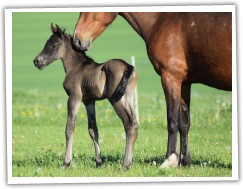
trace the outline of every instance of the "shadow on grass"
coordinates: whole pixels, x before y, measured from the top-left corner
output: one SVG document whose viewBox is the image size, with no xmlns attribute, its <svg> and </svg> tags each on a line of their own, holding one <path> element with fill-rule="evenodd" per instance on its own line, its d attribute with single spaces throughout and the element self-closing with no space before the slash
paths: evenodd
<svg viewBox="0 0 243 189">
<path fill-rule="evenodd" d="M 206 159 L 204 160 L 192 160 L 192 165 L 199 166 L 203 167 L 204 166 L 215 168 L 219 168 L 232 169 L 232 163 L 220 162 L 220 161 L 216 159 L 217 160 L 210 160 Z"/>
<path fill-rule="evenodd" d="M 13 157 L 12 164 L 14 166 L 21 167 L 33 165 L 31 166 L 53 166 L 58 167 L 62 165 L 63 164 L 64 156 L 53 153 L 50 154 L 46 153 L 44 154 L 38 155 L 34 157 L 30 158 L 17 159 Z M 219 168 L 232 169 L 232 163 L 230 162 L 223 162 L 219 160 L 215 159 L 214 160 L 204 159 L 192 159 L 192 165 L 195 166 L 206 167 Z M 163 161 L 164 163 L 165 157 L 161 156 L 152 156 L 150 157 L 136 157 L 133 159 L 133 163 L 136 164 L 153 165 L 156 163 L 158 167 Z M 118 153 L 110 155 L 104 154 L 103 153 L 102 158 L 103 164 L 117 164 L 117 163 L 121 164 L 123 163 L 124 155 L 119 153 Z M 89 155 L 81 154 L 77 154 L 73 156 L 73 161 L 77 164 L 91 165 L 91 166 L 95 165 L 95 157 L 90 157 Z"/>
<path fill-rule="evenodd" d="M 232 163 L 230 162 L 223 162 L 219 160 L 215 159 L 215 160 L 202 159 L 198 160 L 197 159 L 193 160 L 192 158 L 191 165 L 196 166 L 203 167 L 208 166 L 206 167 L 219 168 L 232 169 Z M 151 157 L 140 158 L 138 157 L 133 159 L 133 163 L 138 164 L 145 164 L 154 165 L 155 163 L 159 166 L 165 161 L 165 157 L 161 156 L 153 156 Z M 115 163 L 120 162 L 118 163 L 123 163 L 123 160 L 124 156 L 120 154 L 115 154 L 117 155 L 106 155 L 102 156 L 102 158 L 103 164 L 110 163 Z M 93 159 L 94 162 L 95 160 L 95 158 L 91 158 Z"/>
<path fill-rule="evenodd" d="M 20 159 L 19 157 L 18 159 L 13 157 L 12 164 L 14 166 L 20 167 L 31 166 L 55 166 L 60 164 L 60 162 L 63 162 L 63 157 L 56 155 L 58 154 L 53 153 L 49 154 L 47 153 L 45 154 L 37 155 L 34 157 L 27 157 Z"/>
</svg>

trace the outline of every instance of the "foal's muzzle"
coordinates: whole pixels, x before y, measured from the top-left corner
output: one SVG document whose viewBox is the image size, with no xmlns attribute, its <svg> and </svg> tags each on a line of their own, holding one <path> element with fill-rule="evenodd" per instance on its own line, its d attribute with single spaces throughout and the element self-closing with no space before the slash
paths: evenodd
<svg viewBox="0 0 243 189">
<path fill-rule="evenodd" d="M 33 62 L 35 66 L 36 68 L 37 66 L 37 68 L 42 70 L 45 66 L 45 64 L 40 57 L 36 57 L 33 61 Z"/>
</svg>

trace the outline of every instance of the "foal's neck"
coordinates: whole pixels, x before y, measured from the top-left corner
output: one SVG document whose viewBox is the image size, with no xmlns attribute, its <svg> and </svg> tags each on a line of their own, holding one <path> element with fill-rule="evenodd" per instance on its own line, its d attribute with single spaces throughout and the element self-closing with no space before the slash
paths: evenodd
<svg viewBox="0 0 243 189">
<path fill-rule="evenodd" d="M 61 59 L 63 63 L 64 69 L 66 73 L 67 74 L 78 65 L 83 66 L 87 59 L 84 53 L 80 52 L 73 47 L 71 40 L 69 37 L 66 37 L 64 40 L 65 45 L 64 49 L 65 49 L 64 55 Z"/>
</svg>

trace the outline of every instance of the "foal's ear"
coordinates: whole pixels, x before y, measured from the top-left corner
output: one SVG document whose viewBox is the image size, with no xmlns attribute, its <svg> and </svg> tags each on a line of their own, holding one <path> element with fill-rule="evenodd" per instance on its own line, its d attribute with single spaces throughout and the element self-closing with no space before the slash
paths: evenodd
<svg viewBox="0 0 243 189">
<path fill-rule="evenodd" d="M 51 29 L 53 33 L 54 34 L 55 34 L 61 38 L 63 38 L 63 33 L 59 26 L 57 24 L 54 26 L 56 26 L 55 28 L 51 22 Z"/>
<path fill-rule="evenodd" d="M 57 29 L 53 26 L 53 23 L 51 23 L 51 29 L 53 33 L 56 33 Z"/>
</svg>

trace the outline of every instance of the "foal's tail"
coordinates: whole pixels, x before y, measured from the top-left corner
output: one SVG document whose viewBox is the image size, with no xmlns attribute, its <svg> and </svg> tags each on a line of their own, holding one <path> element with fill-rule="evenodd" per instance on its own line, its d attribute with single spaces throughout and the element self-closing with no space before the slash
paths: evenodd
<svg viewBox="0 0 243 189">
<path fill-rule="evenodd" d="M 125 70 L 124 71 L 123 75 L 120 82 L 116 88 L 114 92 L 110 98 L 109 99 L 109 100 L 112 104 L 120 100 L 123 95 L 125 94 L 127 87 L 128 84 L 131 78 L 134 71 L 134 67 L 128 64 Z"/>
</svg>

